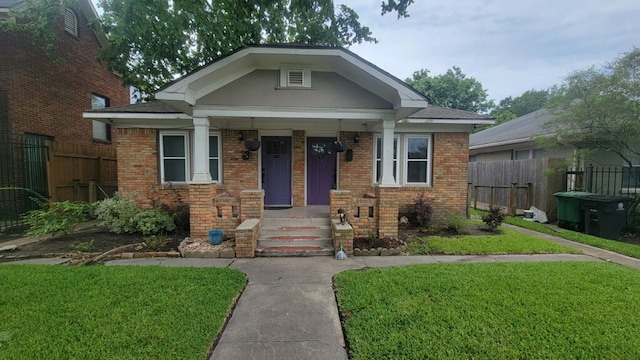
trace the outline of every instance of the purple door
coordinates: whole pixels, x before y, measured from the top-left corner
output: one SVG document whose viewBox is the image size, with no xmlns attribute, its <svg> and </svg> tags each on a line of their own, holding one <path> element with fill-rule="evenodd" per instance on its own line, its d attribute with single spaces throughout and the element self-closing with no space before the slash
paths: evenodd
<svg viewBox="0 0 640 360">
<path fill-rule="evenodd" d="M 333 147 L 333 142 L 337 139 L 333 138 L 307 138 L 307 205 L 329 205 L 330 199 L 330 195 L 329 191 L 336 188 L 336 153 Z"/>
<path fill-rule="evenodd" d="M 265 206 L 291 206 L 291 137 L 262 137 L 262 188 L 265 192 Z"/>
</svg>

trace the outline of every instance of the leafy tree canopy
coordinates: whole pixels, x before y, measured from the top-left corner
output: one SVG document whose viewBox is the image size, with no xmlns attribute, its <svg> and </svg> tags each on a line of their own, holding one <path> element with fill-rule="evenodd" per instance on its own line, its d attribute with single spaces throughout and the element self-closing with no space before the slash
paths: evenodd
<svg viewBox="0 0 640 360">
<path fill-rule="evenodd" d="M 265 43 L 298 43 L 347 47 L 356 43 L 376 41 L 369 28 L 360 24 L 357 12 L 344 4 L 335 5 L 333 0 L 211 0 L 201 1 L 101 0 L 99 4 L 103 11 L 102 25 L 109 38 L 109 45 L 103 50 L 100 59 L 108 65 L 109 69 L 122 75 L 124 85 L 137 87 L 142 93 L 150 94 L 163 85 L 211 61 L 245 45 Z M 53 30 L 57 21 L 67 7 L 77 4 L 77 0 L 29 0 L 26 7 L 10 13 L 9 19 L 0 23 L 0 29 L 28 31 L 44 40 L 45 46 L 51 47 L 56 34 Z M 389 0 L 381 3 L 382 13 L 398 12 L 398 18 L 408 16 L 407 8 L 414 0 Z"/>
<path fill-rule="evenodd" d="M 444 74 L 433 77 L 429 75 L 430 71 L 426 69 L 422 69 L 413 73 L 412 77 L 404 80 L 414 88 L 424 94 L 432 105 L 482 113 L 488 112 L 494 105 L 493 100 L 487 100 L 488 95 L 486 90 L 479 81 L 472 77 L 467 77 L 459 67 L 454 66 Z"/>
<path fill-rule="evenodd" d="M 122 74 L 125 84 L 135 86 L 144 93 L 151 93 L 168 82 L 245 45 L 264 43 L 297 43 L 348 47 L 353 44 L 364 42 L 376 42 L 369 28 L 360 24 L 357 12 L 345 5 L 335 5 L 333 0 L 212 0 L 201 2 L 183 1 L 175 2 L 155 1 L 102 0 L 100 4 L 104 10 L 103 23 L 109 38 L 110 46 L 104 50 L 101 57 L 112 70 Z M 404 16 L 411 1 L 391 1 L 382 3 L 383 13 L 395 11 Z"/>
<path fill-rule="evenodd" d="M 491 115 L 496 118 L 496 125 L 507 121 L 530 113 L 543 108 L 549 96 L 549 90 L 536 90 L 532 89 L 526 91 L 520 96 L 514 98 L 510 96 L 502 99 L 496 107 L 492 110 Z"/>
<path fill-rule="evenodd" d="M 630 167 L 640 157 L 640 49 L 635 49 L 620 56 L 607 65 L 598 68 L 594 67 L 574 72 L 567 76 L 562 84 L 552 88 L 547 106 L 553 117 L 544 125 L 558 135 L 550 139 L 544 139 L 543 144 L 548 147 L 555 145 L 568 145 L 583 149 L 609 151 L 615 153 Z"/>
</svg>

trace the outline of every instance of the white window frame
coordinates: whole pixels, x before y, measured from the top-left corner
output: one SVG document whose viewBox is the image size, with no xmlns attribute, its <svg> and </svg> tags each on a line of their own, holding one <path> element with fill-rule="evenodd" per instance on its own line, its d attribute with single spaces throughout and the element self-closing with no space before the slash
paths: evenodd
<svg viewBox="0 0 640 360">
<path fill-rule="evenodd" d="M 403 164 L 403 184 L 411 186 L 431 186 L 431 178 L 433 158 L 432 153 L 432 149 L 433 143 L 431 134 L 408 134 L 404 136 L 403 147 L 403 154 L 402 158 Z M 428 142 L 427 147 L 427 158 L 418 160 L 419 159 L 408 159 L 408 151 L 409 147 L 408 144 L 410 139 L 427 139 Z M 425 182 L 409 182 L 408 177 L 408 162 L 427 162 L 426 170 L 427 170 Z"/>
<path fill-rule="evenodd" d="M 78 37 L 78 18 L 76 14 L 72 9 L 68 8 L 66 8 L 64 14 L 64 31 L 73 36 Z"/>
<path fill-rule="evenodd" d="M 111 128 L 110 124 L 109 124 L 94 120 L 92 120 L 92 135 L 94 140 L 105 142 L 111 142 Z M 91 93 L 91 109 L 98 109 L 105 108 L 110 106 L 110 99 L 107 97 L 95 93 Z M 97 106 L 95 99 L 104 99 L 104 106 Z"/>
<path fill-rule="evenodd" d="M 159 133 L 159 150 L 160 183 L 163 184 L 171 183 L 186 184 L 191 178 L 191 170 L 190 163 L 191 159 L 190 136 L 189 132 L 185 131 L 165 131 Z M 165 177 L 164 160 L 167 159 L 164 155 L 164 145 L 163 138 L 166 136 L 183 136 L 185 141 L 185 154 L 184 158 L 185 162 L 185 181 L 165 181 Z M 167 158 L 170 159 L 181 159 L 183 158 L 172 157 Z"/>
<path fill-rule="evenodd" d="M 210 162 L 213 158 L 214 159 L 218 160 L 218 179 L 214 178 L 212 173 L 211 175 L 213 181 L 217 183 L 221 183 L 223 174 L 222 171 L 222 160 L 221 156 L 222 152 L 222 138 L 221 133 L 217 132 L 210 132 L 209 135 L 210 141 L 212 136 L 213 137 L 217 137 L 218 149 L 218 156 L 216 157 L 211 157 L 210 153 L 208 158 Z M 210 168 L 210 172 L 211 174 L 211 170 Z"/>
<path fill-rule="evenodd" d="M 378 183 L 379 179 L 377 178 L 378 168 L 378 161 L 382 162 L 382 159 L 377 157 L 378 149 L 378 138 L 381 142 L 382 136 L 380 135 L 374 135 L 373 152 L 373 174 L 372 172 L 373 184 Z M 394 142 L 396 146 L 396 153 L 393 162 L 395 166 L 395 174 L 394 179 L 396 183 L 399 183 L 400 175 L 400 170 L 399 165 L 400 163 L 399 158 L 401 154 L 401 150 L 400 143 L 401 145 L 400 137 L 397 133 L 394 137 Z"/>
</svg>

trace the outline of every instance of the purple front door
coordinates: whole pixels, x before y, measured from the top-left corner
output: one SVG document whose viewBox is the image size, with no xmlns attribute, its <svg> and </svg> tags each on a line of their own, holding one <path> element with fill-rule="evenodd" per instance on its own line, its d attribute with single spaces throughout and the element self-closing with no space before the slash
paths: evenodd
<svg viewBox="0 0 640 360">
<path fill-rule="evenodd" d="M 336 153 L 333 147 L 333 142 L 337 139 L 333 138 L 307 138 L 307 205 L 329 205 L 330 199 L 330 195 L 329 191 L 336 188 Z"/>
<path fill-rule="evenodd" d="M 265 206 L 291 206 L 291 158 L 291 137 L 262 137 L 262 188 L 265 192 L 265 199 L 264 197 Z"/>
</svg>

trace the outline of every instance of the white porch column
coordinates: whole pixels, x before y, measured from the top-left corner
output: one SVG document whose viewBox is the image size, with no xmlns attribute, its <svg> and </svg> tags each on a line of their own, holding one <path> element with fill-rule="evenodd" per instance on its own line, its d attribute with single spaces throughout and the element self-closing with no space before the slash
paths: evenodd
<svg viewBox="0 0 640 360">
<path fill-rule="evenodd" d="M 383 130 L 382 133 L 382 150 L 381 154 L 382 176 L 379 185 L 383 187 L 396 187 L 397 185 L 393 175 L 393 151 L 394 137 L 395 121 L 393 120 L 383 120 L 382 125 Z"/>
<path fill-rule="evenodd" d="M 208 118 L 202 118 L 198 117 L 193 119 L 194 129 L 194 144 L 193 149 L 194 159 L 193 163 L 194 173 L 191 183 L 211 183 L 212 179 L 210 174 L 209 163 L 209 128 L 210 124 Z"/>
</svg>

